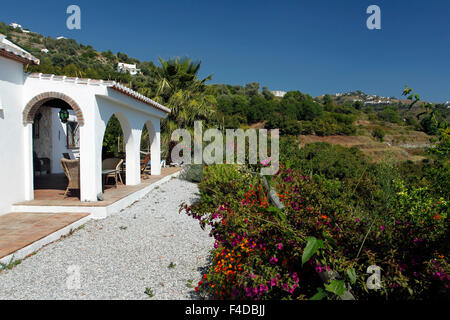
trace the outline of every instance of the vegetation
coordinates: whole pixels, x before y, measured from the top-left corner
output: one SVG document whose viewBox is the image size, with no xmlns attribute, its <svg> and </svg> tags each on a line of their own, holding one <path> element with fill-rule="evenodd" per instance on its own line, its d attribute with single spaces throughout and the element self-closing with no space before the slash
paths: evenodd
<svg viewBox="0 0 450 320">
<path fill-rule="evenodd" d="M 202 227 L 211 226 L 211 234 L 216 240 L 212 256 L 212 264 L 196 288 L 198 294 L 215 299 L 342 299 L 350 294 L 358 300 L 377 299 L 389 300 L 434 299 L 446 296 L 450 288 L 450 270 L 447 256 L 449 239 L 448 225 L 450 178 L 449 155 L 450 130 L 447 123 L 439 123 L 440 136 L 438 144 L 428 149 L 429 157 L 421 162 L 373 162 L 356 147 L 349 148 L 325 143 L 310 143 L 299 149 L 299 141 L 294 137 L 283 137 L 280 146 L 280 171 L 270 179 L 270 186 L 275 188 L 284 208 L 274 206 L 268 196 L 267 186 L 244 165 L 213 165 L 204 168 L 203 179 L 199 185 L 201 201 L 191 206 L 182 205 L 181 210 L 199 221 Z M 373 267 L 380 267 L 381 276 L 378 290 L 370 286 L 367 273 Z M 373 134 L 382 139 L 385 133 L 376 127 Z M 331 108 L 329 100 L 326 105 Z"/>
<path fill-rule="evenodd" d="M 351 293 L 358 299 L 384 299 L 395 300 L 440 298 L 448 292 L 450 282 L 448 261 L 446 255 L 448 248 L 448 180 L 436 181 L 432 172 L 439 168 L 437 163 L 423 163 L 424 173 L 418 177 L 412 163 L 408 167 L 386 163 L 374 164 L 356 148 L 346 148 L 322 143 L 310 144 L 300 150 L 292 139 L 283 140 L 280 172 L 269 181 L 275 188 L 285 208 L 280 210 L 270 203 L 266 190 L 259 177 L 249 173 L 244 166 L 220 165 L 205 167 L 203 181 L 199 184 L 201 201 L 193 206 L 184 206 L 185 213 L 200 221 L 201 227 L 212 226 L 211 235 L 216 239 L 211 266 L 195 290 L 204 296 L 217 299 L 304 299 L 319 298 L 338 299 L 351 284 Z M 372 265 L 382 267 L 381 290 L 370 290 L 367 285 L 367 268 Z M 325 283 L 320 279 L 324 272 L 331 270 L 340 274 L 342 279 Z"/>
<path fill-rule="evenodd" d="M 234 165 L 190 166 L 185 175 L 187 180 L 199 182 L 200 202 L 181 208 L 189 215 L 198 220 L 202 227 L 211 226 L 211 235 L 216 239 L 211 266 L 195 290 L 206 296 L 219 299 L 338 299 L 348 289 L 358 299 L 435 299 L 449 294 L 448 238 L 450 174 L 449 152 L 450 146 L 449 110 L 444 104 L 421 103 L 420 96 L 407 86 L 403 93 L 410 103 L 406 106 L 398 100 L 387 98 L 380 104 L 373 103 L 374 98 L 358 92 L 336 96 L 326 95 L 315 98 L 299 91 L 288 92 L 283 98 L 278 98 L 256 81 L 245 85 L 207 84 L 211 77 L 199 78 L 200 63 L 187 58 L 159 59 L 158 66 L 150 61 L 141 62 L 122 53 L 98 52 L 73 40 L 57 40 L 32 33 L 26 35 L 0 23 L 0 31 L 40 59 L 41 65 L 29 67 L 27 71 L 116 80 L 172 109 L 172 113 L 162 123 L 162 145 L 164 157 L 169 160 L 173 143 L 170 139 L 173 129 L 184 128 L 192 131 L 194 120 L 203 120 L 204 127 L 235 128 L 280 128 L 282 136 L 280 150 L 280 171 L 269 179 L 269 185 L 276 190 L 284 209 L 273 206 L 261 177 L 252 173 L 259 168 Z M 358 148 L 324 143 L 309 143 L 300 148 L 299 135 L 315 135 L 320 137 L 362 135 L 377 146 L 398 142 L 406 143 L 406 136 L 419 132 L 433 141 L 419 161 L 387 161 L 375 162 Z M 104 153 L 117 155 L 123 148 L 123 134 L 118 119 L 113 116 L 107 126 L 104 138 Z M 381 289 L 372 291 L 367 285 L 367 268 L 374 265 L 381 267 Z M 117 62 L 136 63 L 143 73 L 134 76 L 115 71 Z M 323 276 L 330 271 L 337 272 L 341 277 L 323 282 Z M 148 148 L 148 132 L 144 129 L 142 149 Z M 152 289 L 146 288 L 146 294 L 153 296 Z M 44 47 L 49 50 L 48 55 L 40 51 Z"/>
</svg>

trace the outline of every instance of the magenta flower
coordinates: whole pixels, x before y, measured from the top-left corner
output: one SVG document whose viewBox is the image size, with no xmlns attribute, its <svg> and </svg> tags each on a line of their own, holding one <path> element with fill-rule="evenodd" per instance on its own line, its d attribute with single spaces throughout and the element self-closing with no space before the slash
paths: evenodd
<svg viewBox="0 0 450 320">
<path fill-rule="evenodd" d="M 264 284 L 260 284 L 259 290 L 261 294 L 263 294 L 269 290 L 268 286 Z"/>
<path fill-rule="evenodd" d="M 272 278 L 274 279 L 271 279 L 270 284 L 272 287 L 277 285 L 278 284 L 278 280 L 276 278 Z"/>
<path fill-rule="evenodd" d="M 278 260 L 276 257 L 272 256 L 269 261 L 270 261 L 271 264 L 275 264 L 279 261 Z"/>
<path fill-rule="evenodd" d="M 278 243 L 277 246 L 278 249 L 281 250 L 283 249 L 283 244 L 282 243 Z"/>
<path fill-rule="evenodd" d="M 265 167 L 269 165 L 271 161 L 271 158 L 267 158 L 267 159 L 261 161 L 260 163 Z"/>
</svg>

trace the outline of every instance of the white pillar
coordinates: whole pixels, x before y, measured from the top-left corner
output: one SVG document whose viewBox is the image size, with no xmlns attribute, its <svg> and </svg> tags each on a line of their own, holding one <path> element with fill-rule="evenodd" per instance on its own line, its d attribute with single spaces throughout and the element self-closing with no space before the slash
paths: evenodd
<svg viewBox="0 0 450 320">
<path fill-rule="evenodd" d="M 102 162 L 101 158 L 102 144 L 100 130 L 96 130 L 95 119 L 90 119 L 85 121 L 85 124 L 80 129 L 80 201 L 97 201 L 97 195 L 102 192 L 102 178 L 101 171 Z"/>
<path fill-rule="evenodd" d="M 24 199 L 27 201 L 34 199 L 34 183 L 33 160 L 33 141 L 32 128 L 32 124 L 27 124 L 24 129 L 24 160 L 23 158 L 24 163 L 25 191 Z"/>
<path fill-rule="evenodd" d="M 161 167 L 160 140 L 160 120 L 158 119 L 152 120 L 151 119 L 152 128 L 147 124 L 147 129 L 149 132 L 149 136 L 151 144 L 151 175 L 161 175 Z"/>
<path fill-rule="evenodd" d="M 131 129 L 131 133 L 126 142 L 126 185 L 137 185 L 141 183 L 140 166 L 140 142 L 142 131 L 143 130 L 134 128 L 135 129 Z"/>
</svg>

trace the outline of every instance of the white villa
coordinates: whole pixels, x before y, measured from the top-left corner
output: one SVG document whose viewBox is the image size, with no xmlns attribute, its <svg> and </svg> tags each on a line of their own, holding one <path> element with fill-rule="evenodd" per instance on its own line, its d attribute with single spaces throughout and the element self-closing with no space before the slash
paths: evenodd
<svg viewBox="0 0 450 320">
<path fill-rule="evenodd" d="M 128 64 L 120 62 L 119 62 L 117 66 L 117 71 L 120 72 L 129 72 L 131 76 L 132 75 L 135 75 L 139 73 L 141 69 L 137 69 L 137 65 L 135 64 Z"/>
<path fill-rule="evenodd" d="M 22 25 L 19 24 L 15 22 L 11 23 L 9 26 L 13 27 L 15 29 L 22 29 Z"/>
<path fill-rule="evenodd" d="M 287 92 L 278 90 L 274 91 L 271 91 L 272 94 L 276 97 L 281 97 L 281 98 L 285 96 Z"/>
<path fill-rule="evenodd" d="M 160 146 L 160 121 L 170 113 L 169 109 L 142 95 L 113 81 L 94 80 L 33 73 L 24 73 L 24 65 L 37 65 L 41 61 L 8 40 L 0 34 L 0 197 L 0 215 L 14 211 L 14 204 L 34 200 L 35 180 L 48 173 L 64 175 L 61 163 L 64 154 L 74 160 L 79 159 L 79 198 L 75 200 L 85 205 L 102 200 L 103 191 L 102 176 L 102 147 L 105 128 L 110 118 L 114 115 L 119 119 L 124 135 L 124 144 L 126 149 L 124 174 L 126 178 L 124 182 L 128 187 L 141 184 L 140 144 L 142 131 L 145 125 L 149 133 L 151 148 L 151 175 L 161 175 Z M 50 160 L 45 169 L 46 173 L 36 171 L 35 164 L 36 158 L 40 159 L 45 158 Z"/>
</svg>

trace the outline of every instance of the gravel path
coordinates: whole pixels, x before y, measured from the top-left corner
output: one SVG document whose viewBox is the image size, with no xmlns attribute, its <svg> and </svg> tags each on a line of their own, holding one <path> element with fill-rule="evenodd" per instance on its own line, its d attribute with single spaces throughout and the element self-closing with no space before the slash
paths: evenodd
<svg viewBox="0 0 450 320">
<path fill-rule="evenodd" d="M 209 232 L 201 229 L 197 221 L 182 213 L 178 213 L 179 204 L 183 202 L 191 202 L 196 199 L 197 185 L 180 179 L 173 179 L 153 190 L 145 197 L 124 210 L 103 220 L 92 220 L 71 235 L 47 246 L 12 269 L 0 272 L 0 299 L 195 299 L 193 288 L 189 288 L 189 280 L 195 286 L 200 279 L 202 270 L 208 265 L 209 252 L 213 247 L 214 239 L 208 236 Z M 146 288 L 150 288 L 154 296 L 145 295 Z M 81 286 L 77 289 L 77 270 L 79 270 L 79 282 Z M 175 266 L 169 267 L 172 262 Z"/>
</svg>

